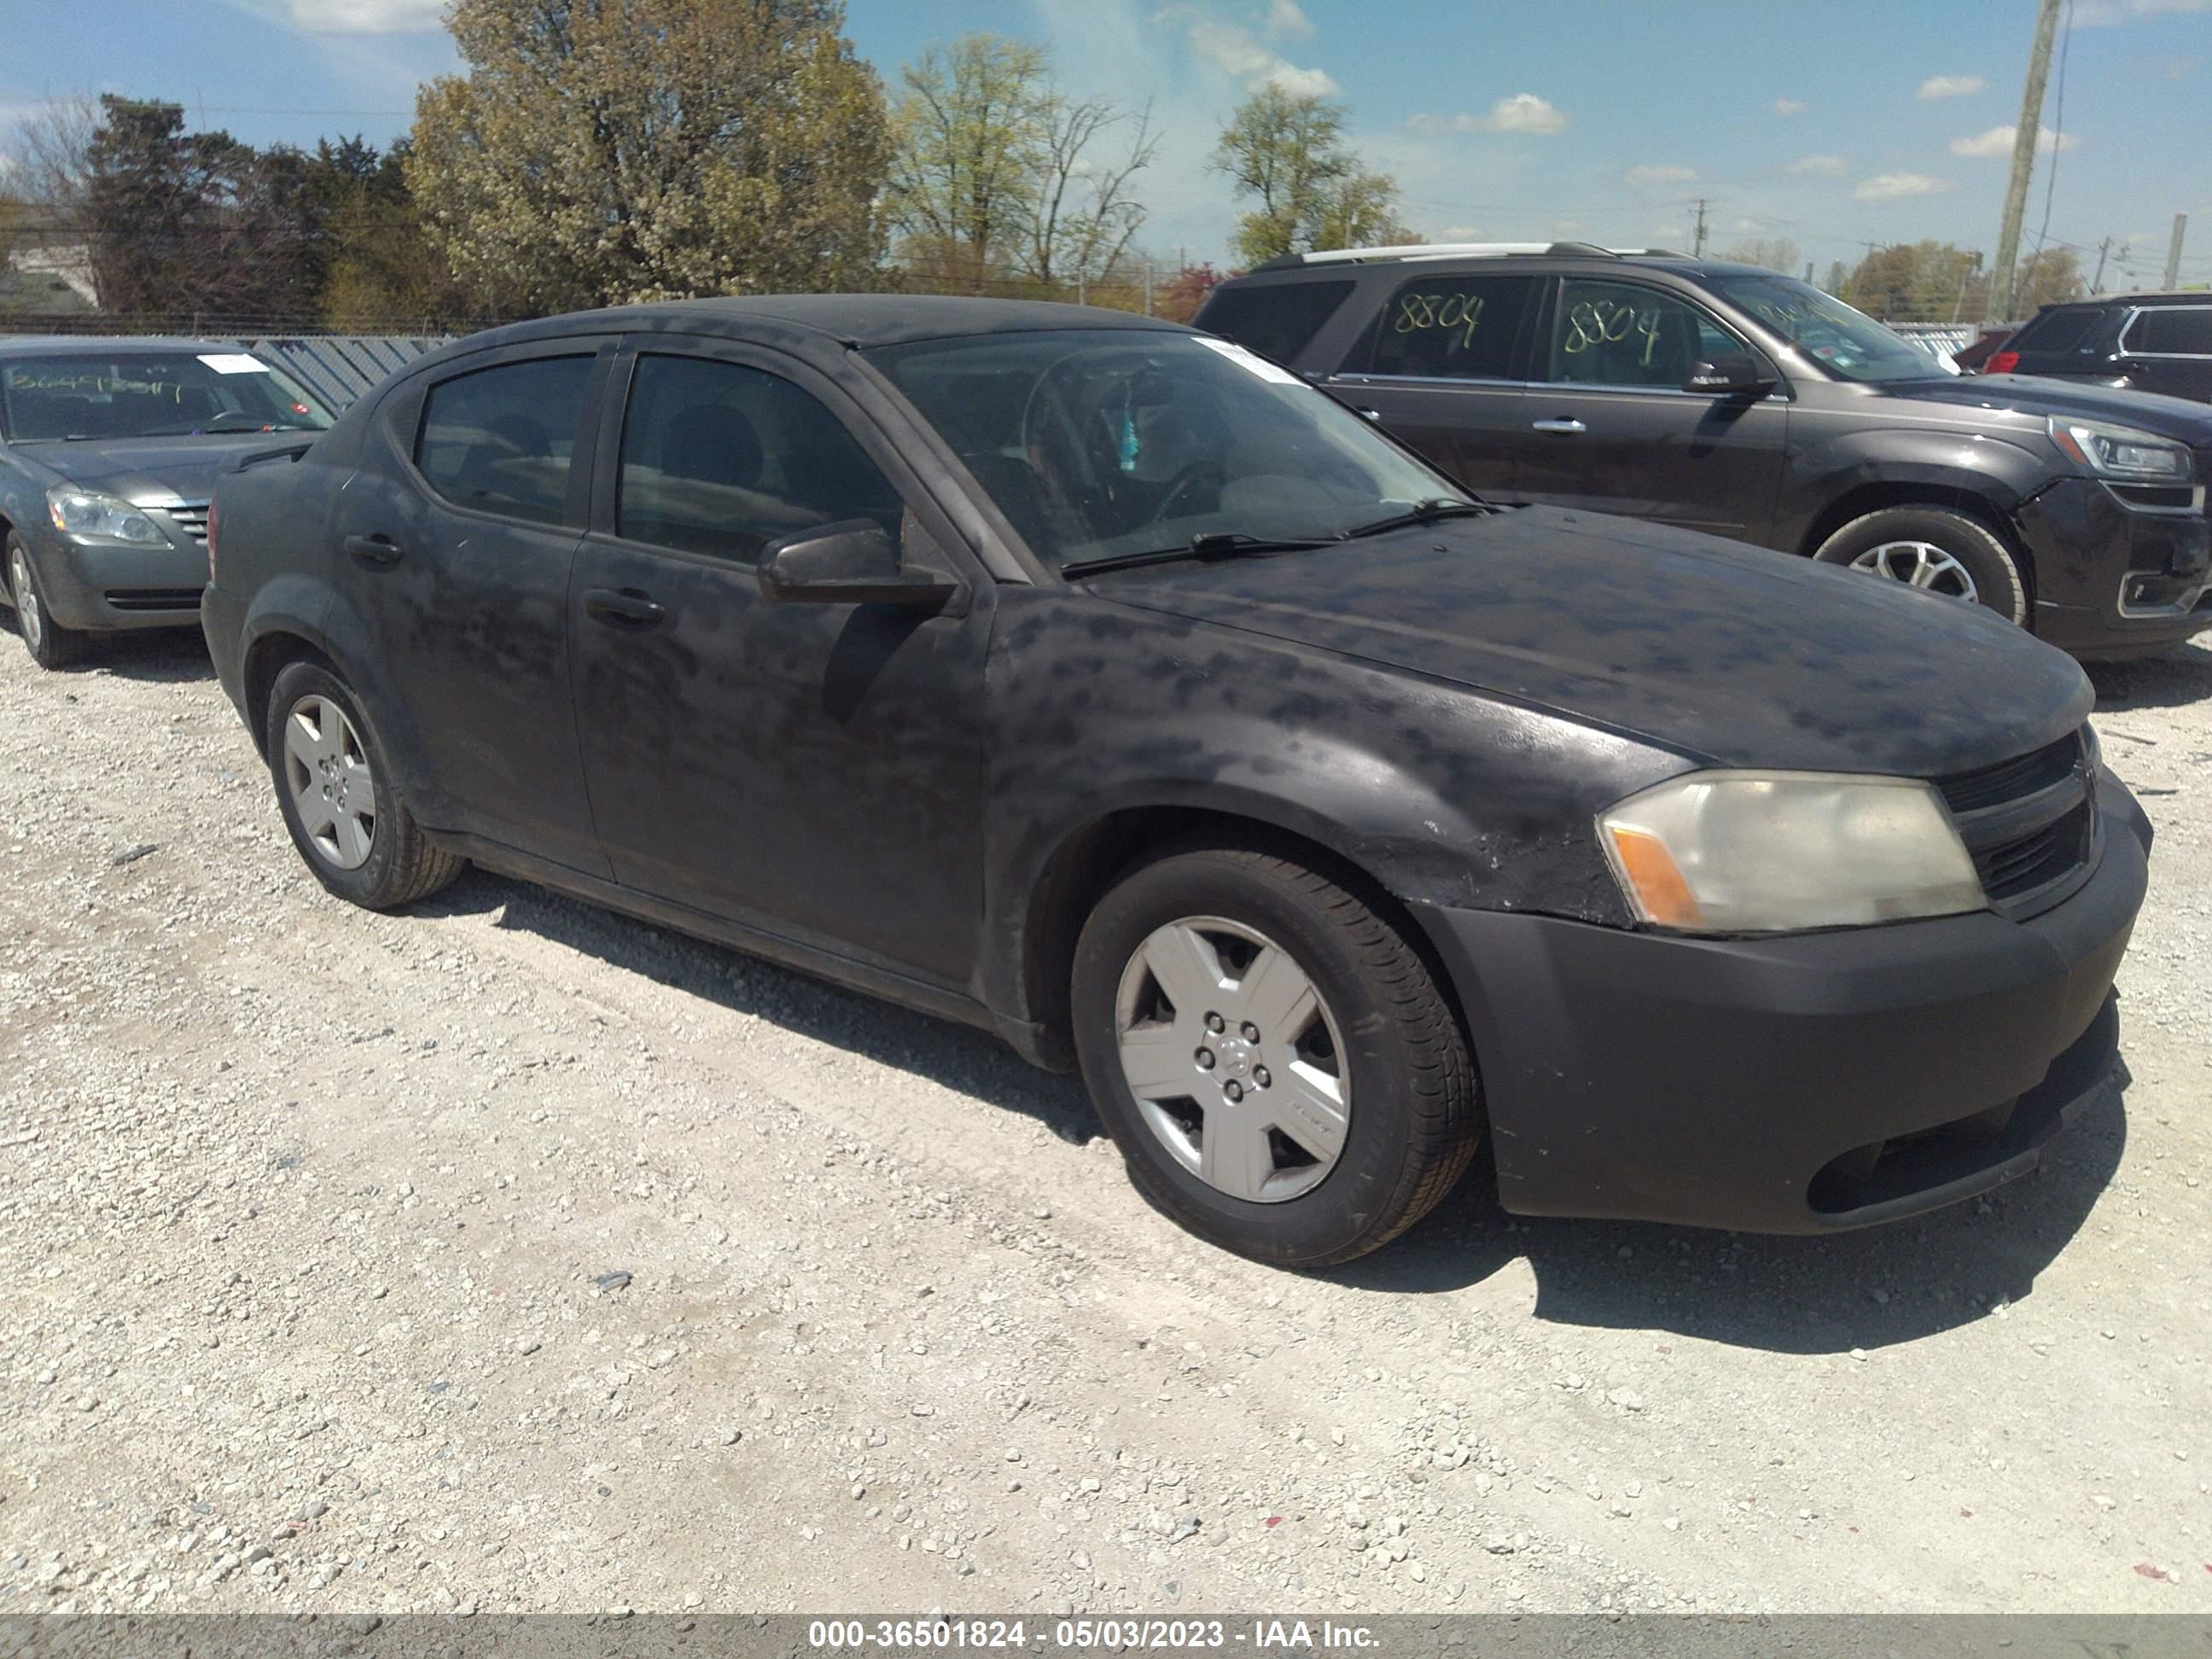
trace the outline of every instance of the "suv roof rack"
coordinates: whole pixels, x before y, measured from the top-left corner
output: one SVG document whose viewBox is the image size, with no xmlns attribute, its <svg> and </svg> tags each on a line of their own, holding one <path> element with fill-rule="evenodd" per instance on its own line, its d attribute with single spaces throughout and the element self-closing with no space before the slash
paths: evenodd
<svg viewBox="0 0 2212 1659">
<path fill-rule="evenodd" d="M 1396 262 L 1437 259 L 1527 257 L 1630 258 L 1634 257 L 1684 258 L 1690 257 L 1670 249 L 1607 247 L 1581 241 L 1547 242 L 1441 243 L 1379 246 L 1285 254 L 1255 267 L 1255 272 L 1293 269 L 1322 264 Z"/>
</svg>

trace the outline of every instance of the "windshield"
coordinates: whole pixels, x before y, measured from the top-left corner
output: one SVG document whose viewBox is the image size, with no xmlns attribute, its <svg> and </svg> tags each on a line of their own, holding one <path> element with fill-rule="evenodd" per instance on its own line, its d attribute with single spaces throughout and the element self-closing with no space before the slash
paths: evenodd
<svg viewBox="0 0 2212 1659">
<path fill-rule="evenodd" d="M 1330 538 L 1428 501 L 1464 502 L 1466 494 L 1381 436 L 1367 422 L 1277 367 L 1226 342 L 1175 331 L 1082 330 L 980 336 L 885 348 L 867 354 L 943 438 L 1038 556 L 1060 564 L 1189 544 L 1194 538 L 1244 536 L 1267 540 Z"/>
<path fill-rule="evenodd" d="M 233 351 L 124 352 L 94 350 L 9 360 L 0 369 L 0 434 L 13 441 L 139 438 L 326 428 L 330 414 L 298 384 L 259 358 Z"/>
<path fill-rule="evenodd" d="M 1711 274 L 1704 279 L 1709 286 L 1794 345 L 1808 358 L 1838 379 L 1862 383 L 1930 379 L 1957 372 L 1950 364 L 1909 342 L 1861 313 L 1805 283 L 1782 275 L 1763 274 Z"/>
</svg>

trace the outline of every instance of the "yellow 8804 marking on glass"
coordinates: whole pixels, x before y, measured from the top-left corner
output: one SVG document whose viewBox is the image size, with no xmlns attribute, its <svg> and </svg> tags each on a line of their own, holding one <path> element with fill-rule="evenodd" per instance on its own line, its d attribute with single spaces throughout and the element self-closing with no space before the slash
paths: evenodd
<svg viewBox="0 0 2212 1659">
<path fill-rule="evenodd" d="M 1467 294 L 1437 295 L 1416 292 L 1401 295 L 1393 328 L 1401 334 L 1431 329 L 1458 332 L 1462 349 L 1470 344 L 1485 308 L 1485 296 Z"/>
<path fill-rule="evenodd" d="M 1566 355 L 1580 355 L 1600 344 L 1622 342 L 1634 333 L 1645 342 L 1641 361 L 1648 368 L 1656 352 L 1660 313 L 1656 307 L 1638 308 L 1632 305 L 1612 301 L 1581 301 L 1569 309 L 1569 333 L 1562 349 Z"/>
</svg>

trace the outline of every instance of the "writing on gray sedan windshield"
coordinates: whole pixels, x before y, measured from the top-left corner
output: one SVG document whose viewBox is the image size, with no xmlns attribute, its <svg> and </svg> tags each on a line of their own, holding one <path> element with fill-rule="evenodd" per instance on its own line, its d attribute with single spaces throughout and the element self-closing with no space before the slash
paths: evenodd
<svg viewBox="0 0 2212 1659">
<path fill-rule="evenodd" d="M 1194 538 L 1241 536 L 1268 541 L 1328 539 L 1431 501 L 1465 501 L 1464 492 L 1382 436 L 1370 423 L 1271 363 L 1220 340 L 1169 331 L 1097 329 L 987 335 L 878 349 L 867 355 L 931 423 L 1037 555 L 1059 564 L 1190 543 Z"/>
<path fill-rule="evenodd" d="M 214 349 L 203 352 L 138 352 L 96 349 L 10 359 L 0 364 L 0 434 L 11 441 L 124 439 L 325 428 L 332 418 L 311 394 L 280 371 L 249 354 Z"/>
</svg>

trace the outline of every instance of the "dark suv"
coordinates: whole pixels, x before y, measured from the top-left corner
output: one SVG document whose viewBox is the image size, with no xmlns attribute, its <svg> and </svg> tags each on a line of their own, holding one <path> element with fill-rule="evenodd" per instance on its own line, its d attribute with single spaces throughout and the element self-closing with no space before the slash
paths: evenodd
<svg viewBox="0 0 2212 1659">
<path fill-rule="evenodd" d="M 264 750 L 283 820 L 314 878 L 352 902 L 388 909 L 432 892 L 472 860 L 997 1032 L 1042 1064 L 1079 1066 L 1136 1182 L 1186 1226 L 1226 1246 L 1285 1264 L 1338 1261 L 1382 1243 L 1441 1199 L 1491 1127 L 1506 1207 L 1810 1232 L 1886 1220 L 1979 1193 L 2031 1168 L 2067 1120 L 2112 1101 L 2123 1079 L 2111 987 L 2145 888 L 2148 823 L 2099 757 L 2079 666 L 1989 613 L 1701 536 L 1590 514 L 1486 507 L 1330 398 L 1236 344 L 1140 316 L 1017 301 L 818 295 L 647 306 L 514 325 L 412 363 L 317 437 L 241 463 L 219 480 L 204 624 L 220 678 Z"/>
<path fill-rule="evenodd" d="M 1985 372 L 2087 380 L 2096 384 L 2212 403 L 2212 292 L 2101 295 L 2091 300 L 2046 307 L 1990 356 Z"/>
<path fill-rule="evenodd" d="M 1373 418 L 1486 500 L 1590 508 L 1733 537 L 1978 601 L 2080 657 L 2119 657 L 2161 650 L 2212 624 L 2212 521 L 2206 517 L 2206 480 L 2212 476 L 2212 411 L 2172 398 L 2035 379 L 1956 376 L 1945 363 L 1807 283 L 1755 267 L 1558 243 L 1547 247 L 1358 250 L 1283 258 L 1214 289 L 1197 324 L 1297 371 Z"/>
</svg>

